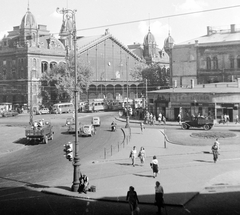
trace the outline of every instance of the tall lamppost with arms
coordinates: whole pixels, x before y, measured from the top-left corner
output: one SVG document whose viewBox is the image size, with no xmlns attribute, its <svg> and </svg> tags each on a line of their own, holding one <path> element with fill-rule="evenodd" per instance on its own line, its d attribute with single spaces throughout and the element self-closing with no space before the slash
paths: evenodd
<svg viewBox="0 0 240 215">
<path fill-rule="evenodd" d="M 77 192 L 79 186 L 80 164 L 80 158 L 78 152 L 78 111 L 77 84 L 77 57 L 76 44 L 77 40 L 76 29 L 76 22 L 75 15 L 77 11 L 76 10 L 66 9 L 65 8 L 61 9 L 57 8 L 57 12 L 61 14 L 63 14 L 63 19 L 65 18 L 69 20 L 72 20 L 72 28 L 68 29 L 61 29 L 60 36 L 65 37 L 69 37 L 67 36 L 72 35 L 73 37 L 74 57 L 74 76 L 75 80 L 74 85 L 74 89 L 75 109 L 75 142 L 73 164 L 74 169 L 73 176 L 72 192 Z"/>
</svg>

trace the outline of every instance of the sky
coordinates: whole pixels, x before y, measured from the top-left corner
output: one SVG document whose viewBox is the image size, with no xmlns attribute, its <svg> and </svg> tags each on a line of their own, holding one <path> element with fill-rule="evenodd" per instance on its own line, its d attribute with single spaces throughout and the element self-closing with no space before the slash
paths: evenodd
<svg viewBox="0 0 240 215">
<path fill-rule="evenodd" d="M 144 37 L 147 35 L 149 29 L 155 37 L 156 42 L 159 48 L 163 48 L 164 40 L 167 38 L 169 31 L 176 44 L 206 35 L 207 31 L 207 26 L 213 26 L 219 28 L 226 29 L 230 28 L 231 23 L 240 26 L 240 0 L 146 0 L 1 0 L 0 15 L 0 40 L 15 26 L 19 26 L 23 17 L 27 11 L 28 3 L 31 12 L 35 17 L 37 24 L 47 25 L 48 30 L 57 37 L 62 23 L 62 15 L 56 12 L 57 7 L 61 8 L 76 9 L 76 23 L 78 36 L 92 36 L 104 34 L 106 29 L 119 41 L 126 46 L 135 43 L 143 44 Z M 192 14 L 188 15 L 177 16 L 175 15 L 198 11 L 213 10 L 213 11 Z M 216 9 L 231 6 L 239 6 L 228 9 L 216 10 Z"/>
</svg>

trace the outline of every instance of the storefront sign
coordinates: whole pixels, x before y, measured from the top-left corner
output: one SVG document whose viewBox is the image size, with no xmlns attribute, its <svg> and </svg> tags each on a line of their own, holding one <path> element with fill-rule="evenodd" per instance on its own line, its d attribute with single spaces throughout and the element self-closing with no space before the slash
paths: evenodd
<svg viewBox="0 0 240 215">
<path fill-rule="evenodd" d="M 180 102 L 185 103 L 187 102 L 192 103 L 194 101 L 203 103 L 207 103 L 212 101 L 212 96 L 208 94 L 174 94 L 176 95 L 171 95 L 171 101 L 174 102 Z"/>
</svg>

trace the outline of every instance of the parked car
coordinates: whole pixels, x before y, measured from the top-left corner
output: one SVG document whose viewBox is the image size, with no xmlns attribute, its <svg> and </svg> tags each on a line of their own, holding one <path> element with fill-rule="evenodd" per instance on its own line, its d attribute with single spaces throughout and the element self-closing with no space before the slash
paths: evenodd
<svg viewBox="0 0 240 215">
<path fill-rule="evenodd" d="M 82 125 L 79 130 L 80 137 L 81 136 L 93 136 L 95 133 L 95 127 L 91 124 L 87 125 Z"/>
<path fill-rule="evenodd" d="M 92 119 L 91 123 L 95 126 L 100 126 L 101 124 L 101 122 L 100 117 L 92 117 Z"/>
<path fill-rule="evenodd" d="M 7 111 L 3 111 L 2 113 L 2 117 L 8 117 L 17 116 L 18 114 L 18 112 L 14 110 L 9 110 Z"/>
<path fill-rule="evenodd" d="M 44 114 L 49 114 L 50 112 L 48 108 L 43 108 L 39 110 L 35 113 L 39 115 Z"/>
</svg>

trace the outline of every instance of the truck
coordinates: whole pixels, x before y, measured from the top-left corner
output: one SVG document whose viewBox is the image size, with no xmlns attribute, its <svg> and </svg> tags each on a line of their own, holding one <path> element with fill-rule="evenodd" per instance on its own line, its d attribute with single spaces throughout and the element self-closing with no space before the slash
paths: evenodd
<svg viewBox="0 0 240 215">
<path fill-rule="evenodd" d="M 50 122 L 46 122 L 41 124 L 39 122 L 38 124 L 34 123 L 34 125 L 30 126 L 28 126 L 25 130 L 25 135 L 27 140 L 30 141 L 36 141 L 40 143 L 48 144 L 48 143 L 49 140 L 53 140 L 54 133 L 53 131 L 53 127 Z"/>
<path fill-rule="evenodd" d="M 205 130 L 209 130 L 213 127 L 214 123 L 214 120 L 209 118 L 201 117 L 191 117 L 191 119 L 189 120 L 185 120 L 187 121 L 182 122 L 182 128 L 185 129 L 189 129 L 190 127 L 203 128 Z"/>
</svg>

